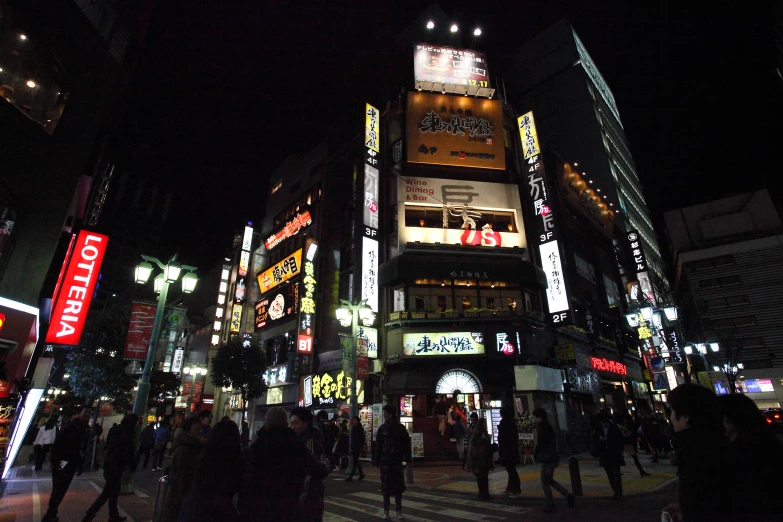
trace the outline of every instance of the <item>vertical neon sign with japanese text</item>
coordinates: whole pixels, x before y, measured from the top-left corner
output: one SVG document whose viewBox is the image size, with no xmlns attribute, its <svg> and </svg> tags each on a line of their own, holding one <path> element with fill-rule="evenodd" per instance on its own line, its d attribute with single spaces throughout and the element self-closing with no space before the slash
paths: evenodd
<svg viewBox="0 0 783 522">
<path fill-rule="evenodd" d="M 362 221 L 363 227 L 362 242 L 361 297 L 375 313 L 379 313 L 379 290 L 378 286 L 379 252 L 378 234 L 379 224 L 379 176 L 378 162 L 380 147 L 380 114 L 377 108 L 367 103 L 365 107 L 365 125 L 364 170 L 362 208 Z"/>
<path fill-rule="evenodd" d="M 237 333 L 241 330 L 241 321 L 243 313 L 243 306 L 246 299 L 247 281 L 250 253 L 252 246 L 253 232 L 252 223 L 248 222 L 247 226 L 245 227 L 243 237 L 237 270 L 237 275 L 230 325 L 230 332 Z"/>
<path fill-rule="evenodd" d="M 303 271 L 304 273 L 302 281 L 303 286 L 302 297 L 300 301 L 297 347 L 297 353 L 309 355 L 313 354 L 314 321 L 315 323 L 316 303 L 315 299 L 317 280 L 316 281 L 315 260 L 318 247 L 318 243 L 312 238 L 308 238 L 304 251 Z"/>
<path fill-rule="evenodd" d="M 532 111 L 517 118 L 524 160 L 523 175 L 524 192 L 527 196 L 529 210 L 535 239 L 532 240 L 538 245 L 541 266 L 546 275 L 548 286 L 546 293 L 550 317 L 554 323 L 562 324 L 568 322 L 570 306 L 562 264 L 555 219 L 552 207 L 552 202 L 539 141 Z"/>
</svg>

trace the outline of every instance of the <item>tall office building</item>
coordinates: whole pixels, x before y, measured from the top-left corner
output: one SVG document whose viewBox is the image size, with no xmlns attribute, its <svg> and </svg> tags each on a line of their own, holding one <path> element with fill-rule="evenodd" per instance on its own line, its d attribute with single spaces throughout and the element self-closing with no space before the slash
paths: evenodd
<svg viewBox="0 0 783 522">
<path fill-rule="evenodd" d="M 531 39 L 515 53 L 511 70 L 505 71 L 510 100 L 520 110 L 534 109 L 540 140 L 556 150 L 585 176 L 607 190 L 606 200 L 612 208 L 624 212 L 627 230 L 638 230 L 650 266 L 660 279 L 664 276 L 663 262 L 651 218 L 613 94 L 568 20 L 562 20 Z"/>
</svg>

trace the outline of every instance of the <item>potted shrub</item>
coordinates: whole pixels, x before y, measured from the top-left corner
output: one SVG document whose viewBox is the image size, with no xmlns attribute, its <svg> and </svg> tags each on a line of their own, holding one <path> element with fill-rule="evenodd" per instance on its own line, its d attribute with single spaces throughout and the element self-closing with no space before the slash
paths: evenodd
<svg viewBox="0 0 783 522">
<path fill-rule="evenodd" d="M 510 317 L 512 314 L 510 310 L 502 309 L 495 309 L 494 312 L 496 317 Z"/>
<path fill-rule="evenodd" d="M 438 319 L 442 318 L 442 312 L 435 310 L 429 310 L 431 311 L 427 311 L 427 317 L 431 319 Z"/>
<path fill-rule="evenodd" d="M 477 308 L 469 308 L 464 310 L 464 314 L 466 318 L 472 318 L 479 317 L 479 309 Z"/>
<path fill-rule="evenodd" d="M 485 308 L 481 308 L 480 310 L 479 308 L 479 316 L 482 317 L 489 318 L 494 316 L 494 314 L 493 310 L 490 310 Z"/>
<path fill-rule="evenodd" d="M 400 311 L 396 312 L 391 312 L 389 315 L 389 319 L 390 321 L 394 321 L 406 319 L 408 318 L 408 312 L 404 311 Z"/>
<path fill-rule="evenodd" d="M 444 313 L 444 317 L 448 319 L 454 319 L 459 317 L 459 313 L 456 310 L 452 309 L 446 309 Z"/>
<path fill-rule="evenodd" d="M 412 319 L 425 319 L 427 314 L 423 311 L 413 311 L 415 312 L 411 312 L 411 315 Z"/>
</svg>

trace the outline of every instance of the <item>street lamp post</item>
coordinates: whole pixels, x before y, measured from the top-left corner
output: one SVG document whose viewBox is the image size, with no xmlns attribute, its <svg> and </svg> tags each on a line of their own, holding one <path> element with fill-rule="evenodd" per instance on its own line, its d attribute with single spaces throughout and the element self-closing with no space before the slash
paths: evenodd
<svg viewBox="0 0 783 522">
<path fill-rule="evenodd" d="M 349 392 L 351 397 L 349 414 L 352 422 L 354 417 L 358 415 L 358 399 L 356 391 L 357 371 L 357 356 L 358 340 L 359 320 L 361 319 L 364 324 L 370 325 L 374 323 L 375 319 L 374 311 L 366 304 L 366 300 L 362 300 L 354 304 L 349 301 L 341 299 L 341 305 L 336 311 L 336 316 L 341 325 L 345 327 L 352 326 L 352 348 L 353 352 L 351 374 L 352 379 Z M 350 453 L 348 470 L 353 470 L 355 466 L 353 452 Z M 353 430 L 349 430 L 349 447 L 353 447 Z"/>
<path fill-rule="evenodd" d="M 207 375 L 208 371 L 206 367 L 193 366 L 183 368 L 183 373 L 186 375 L 190 374 L 193 377 L 192 380 L 191 392 L 189 398 L 188 405 L 186 409 L 186 414 L 190 412 L 191 408 L 195 394 L 195 386 L 196 380 L 199 375 L 203 376 Z"/>
<path fill-rule="evenodd" d="M 154 290 L 159 294 L 150 342 L 136 396 L 133 412 L 145 420 L 150 387 L 150 379 L 152 368 L 166 302 L 169 285 L 176 282 L 180 277 L 181 272 L 185 271 L 182 280 L 182 289 L 184 293 L 190 293 L 194 290 L 198 280 L 194 272 L 197 267 L 177 264 L 176 254 L 165 264 L 155 257 L 142 255 L 144 261 L 135 268 L 135 281 L 139 284 L 146 284 L 153 270 L 152 262 L 163 272 L 154 279 Z"/>
</svg>

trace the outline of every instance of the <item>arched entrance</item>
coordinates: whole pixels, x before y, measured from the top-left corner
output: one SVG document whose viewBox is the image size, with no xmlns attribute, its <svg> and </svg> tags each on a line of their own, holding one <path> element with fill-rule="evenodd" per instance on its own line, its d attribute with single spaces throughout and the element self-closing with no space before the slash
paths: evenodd
<svg viewBox="0 0 783 522">
<path fill-rule="evenodd" d="M 470 394 L 481 393 L 482 390 L 480 380 L 472 373 L 462 369 L 452 369 L 443 374 L 436 384 L 435 394 Z"/>
</svg>

